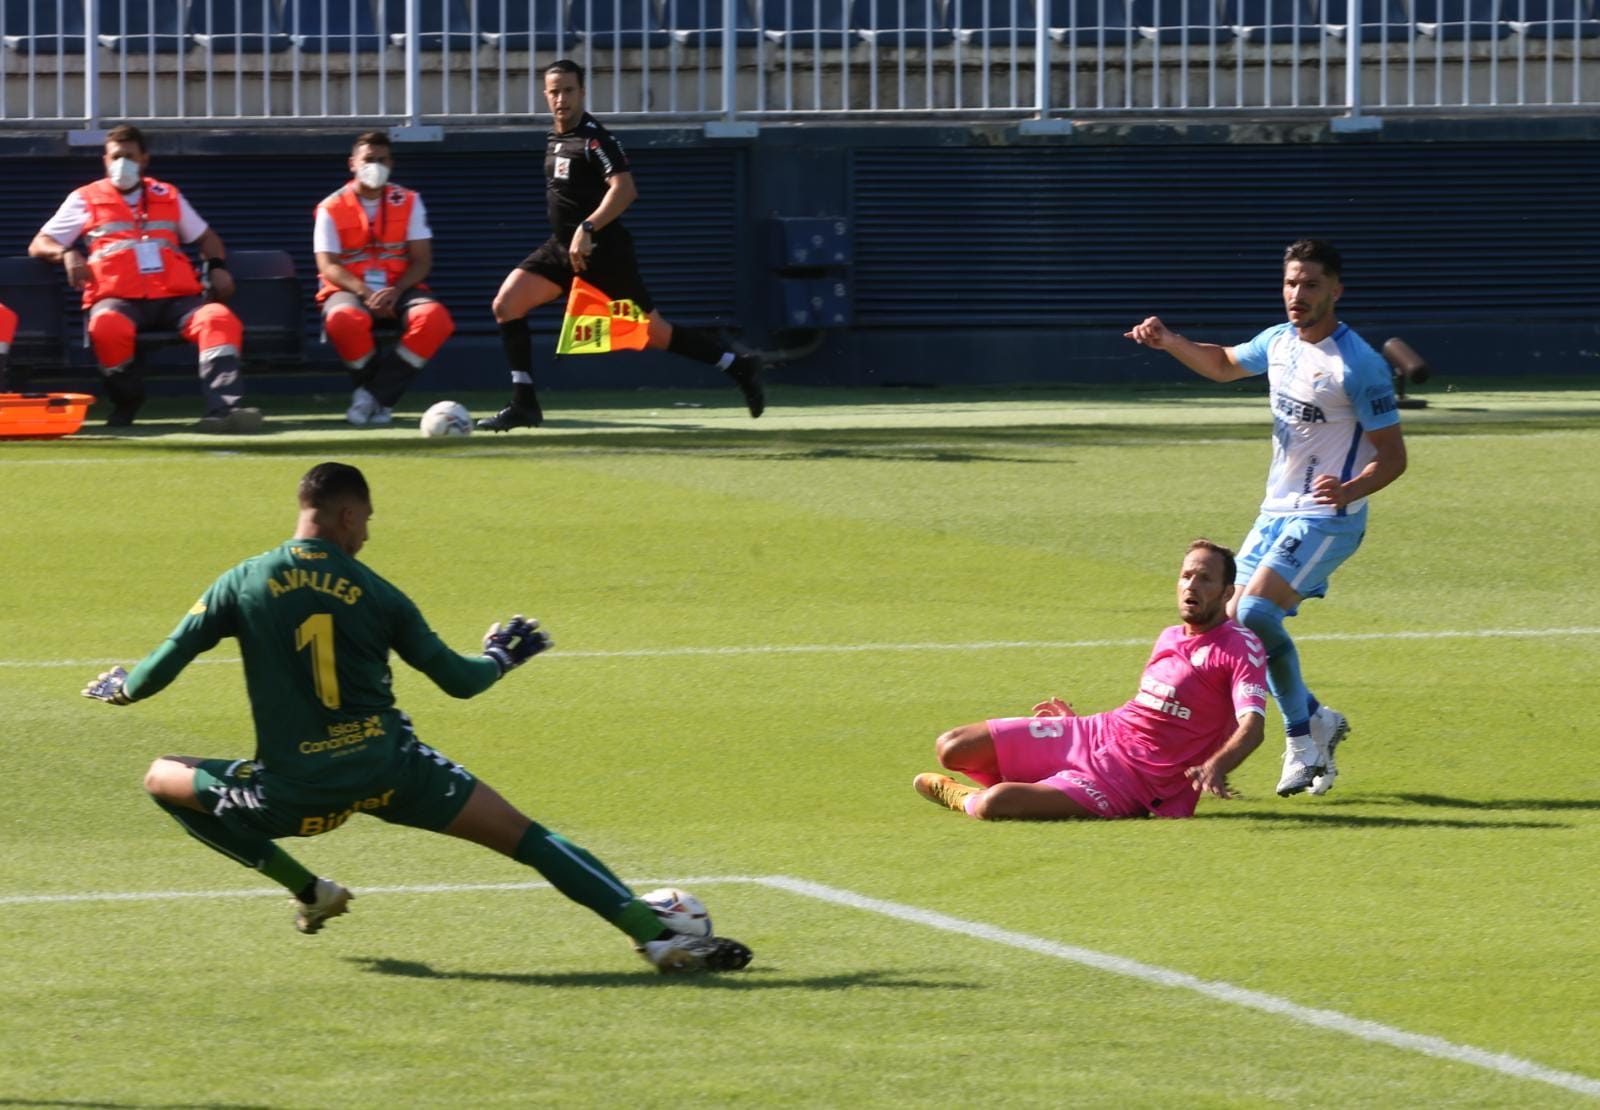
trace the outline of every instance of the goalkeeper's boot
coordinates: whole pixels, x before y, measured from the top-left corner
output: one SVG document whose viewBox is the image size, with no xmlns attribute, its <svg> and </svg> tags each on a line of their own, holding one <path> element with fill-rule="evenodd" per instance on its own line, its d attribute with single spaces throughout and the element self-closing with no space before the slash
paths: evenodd
<svg viewBox="0 0 1600 1110">
<path fill-rule="evenodd" d="M 947 776 L 936 773 L 924 773 L 916 776 L 913 784 L 918 793 L 930 801 L 959 813 L 966 813 L 965 802 L 968 797 L 978 792 L 981 788 L 962 784 Z"/>
<path fill-rule="evenodd" d="M 764 387 L 761 379 L 763 368 L 761 361 L 757 356 L 747 354 L 738 356 L 725 372 L 739 388 L 751 417 L 756 418 L 761 416 L 765 407 Z"/>
<path fill-rule="evenodd" d="M 493 416 L 481 418 L 476 423 L 477 428 L 483 431 L 500 432 L 525 427 L 531 428 L 541 426 L 543 418 L 542 410 L 536 402 L 530 407 L 512 404 L 503 408 Z"/>
<path fill-rule="evenodd" d="M 313 901 L 307 904 L 296 897 L 290 898 L 295 910 L 294 926 L 299 932 L 310 935 L 320 931 L 327 920 L 347 912 L 349 903 L 354 897 L 350 891 L 329 879 L 318 878 L 315 884 Z"/>
<path fill-rule="evenodd" d="M 1317 712 L 1310 719 L 1311 734 L 1323 758 L 1324 771 L 1315 777 L 1309 789 L 1310 794 L 1320 796 L 1332 789 L 1337 773 L 1335 762 L 1335 750 L 1351 731 L 1347 718 L 1342 714 L 1326 706 L 1320 706 Z"/>
<path fill-rule="evenodd" d="M 1282 776 L 1275 790 L 1279 796 L 1286 797 L 1305 791 L 1312 785 L 1317 776 L 1324 774 L 1326 770 L 1324 759 L 1311 735 L 1287 737 Z"/>
<path fill-rule="evenodd" d="M 717 936 L 697 937 L 680 933 L 666 938 L 650 941 L 636 947 L 644 958 L 664 974 L 706 971 L 729 971 L 741 969 L 750 963 L 753 955 L 749 948 L 736 940 Z"/>
</svg>

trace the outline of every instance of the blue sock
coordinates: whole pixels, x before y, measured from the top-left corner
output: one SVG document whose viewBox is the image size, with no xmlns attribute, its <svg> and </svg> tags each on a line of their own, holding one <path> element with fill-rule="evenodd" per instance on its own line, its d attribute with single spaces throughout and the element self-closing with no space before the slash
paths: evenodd
<svg viewBox="0 0 1600 1110">
<path fill-rule="evenodd" d="M 1293 737 L 1309 735 L 1310 695 L 1301 676 L 1297 650 L 1284 625 L 1285 610 L 1266 598 L 1246 595 L 1240 602 L 1238 608 L 1238 621 L 1256 634 L 1267 651 L 1268 684 L 1285 722 L 1287 735 Z"/>
</svg>

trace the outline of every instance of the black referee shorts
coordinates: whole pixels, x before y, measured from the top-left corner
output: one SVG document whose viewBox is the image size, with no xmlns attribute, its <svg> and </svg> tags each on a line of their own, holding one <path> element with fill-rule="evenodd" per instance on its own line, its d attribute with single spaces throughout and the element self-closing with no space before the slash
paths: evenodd
<svg viewBox="0 0 1600 1110">
<path fill-rule="evenodd" d="M 595 246 L 582 277 L 613 299 L 631 299 L 646 315 L 654 309 L 654 302 L 639 272 L 631 236 L 624 231 L 619 234 L 602 230 L 595 238 Z M 569 291 L 573 277 L 566 240 L 553 235 L 516 267 L 546 278 L 559 286 L 564 293 Z"/>
</svg>

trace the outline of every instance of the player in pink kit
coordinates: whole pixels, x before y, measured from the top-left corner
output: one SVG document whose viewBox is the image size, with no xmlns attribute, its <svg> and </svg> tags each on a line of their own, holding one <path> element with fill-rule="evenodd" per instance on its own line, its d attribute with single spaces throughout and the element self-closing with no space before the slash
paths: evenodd
<svg viewBox="0 0 1600 1110">
<path fill-rule="evenodd" d="M 1035 707 L 1032 717 L 995 719 L 951 729 L 935 741 L 940 764 L 981 784 L 975 788 L 935 772 L 918 775 L 914 787 L 927 799 L 978 819 L 1056 819 L 1193 816 L 1200 791 L 1232 798 L 1227 776 L 1263 741 L 1266 697 L 1265 652 L 1255 634 L 1228 619 L 1226 605 L 1234 589 L 1235 559 L 1232 551 L 1202 538 L 1189 545 L 1176 587 L 1181 624 L 1165 629 L 1157 639 L 1134 698 L 1115 710 L 1080 718 L 1059 698 Z"/>
</svg>

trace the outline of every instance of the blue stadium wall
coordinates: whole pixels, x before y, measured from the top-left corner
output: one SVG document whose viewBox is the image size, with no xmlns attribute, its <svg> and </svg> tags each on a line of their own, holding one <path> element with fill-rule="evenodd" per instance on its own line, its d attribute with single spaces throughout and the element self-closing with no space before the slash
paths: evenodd
<svg viewBox="0 0 1600 1110">
<path fill-rule="evenodd" d="M 1379 134 L 1333 135 L 1324 124 L 1083 126 L 1068 136 L 1023 136 L 1008 126 L 768 126 L 753 140 L 707 140 L 698 129 L 622 129 L 642 195 L 629 217 L 650 286 L 669 320 L 722 330 L 751 346 L 797 352 L 778 380 L 831 385 L 1168 379 L 1183 372 L 1120 338 L 1128 325 L 1154 312 L 1194 337 L 1234 343 L 1282 317 L 1276 275 L 1282 244 L 1301 235 L 1330 238 L 1346 252 L 1344 318 L 1374 341 L 1402 334 L 1448 374 L 1572 373 L 1600 370 L 1600 120 L 1390 122 Z M 423 192 L 437 241 L 433 288 L 457 318 L 458 334 L 427 373 L 424 388 L 498 388 L 505 378 L 489 304 L 503 275 L 548 233 L 543 210 L 542 123 L 520 130 L 449 133 L 444 142 L 399 147 L 396 179 Z M 281 248 L 291 251 L 305 283 L 308 371 L 320 378 L 338 369 L 316 323 L 310 232 L 313 205 L 341 183 L 350 133 L 163 133 L 153 128 L 154 174 L 175 181 L 234 249 Z M 777 329 L 766 221 L 770 216 L 845 216 L 854 257 L 844 271 L 852 323 L 817 335 Z M 0 237 L 17 255 L 65 194 L 98 172 L 97 151 L 69 150 L 59 138 L 0 136 Z M 540 360 L 539 380 L 552 388 L 719 385 L 717 375 L 663 355 Z M 553 342 L 556 308 L 536 313 L 535 329 Z M 74 349 L 71 376 L 88 372 L 85 351 Z"/>
</svg>

